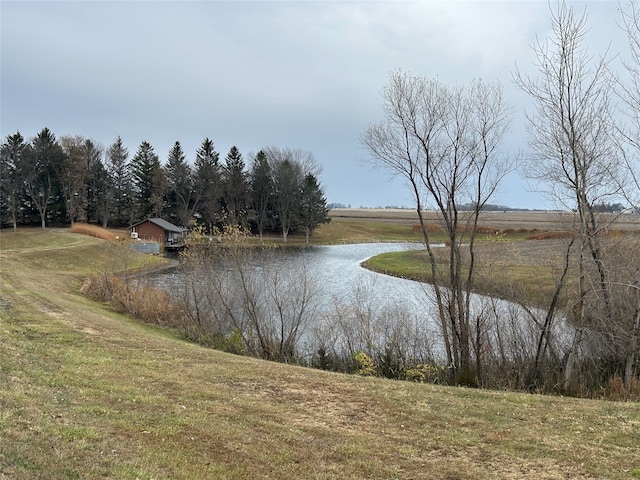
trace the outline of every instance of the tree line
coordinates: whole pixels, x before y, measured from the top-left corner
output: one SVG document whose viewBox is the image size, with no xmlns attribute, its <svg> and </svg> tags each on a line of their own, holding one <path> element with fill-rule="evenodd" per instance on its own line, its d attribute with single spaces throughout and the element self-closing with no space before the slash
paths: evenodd
<svg viewBox="0 0 640 480">
<path fill-rule="evenodd" d="M 150 142 L 143 141 L 131 158 L 120 136 L 105 149 L 92 140 L 81 136 L 63 136 L 58 138 L 46 127 L 28 142 L 20 132 L 7 136 L 0 150 L 0 209 L 2 225 L 40 225 L 82 222 L 96 223 L 106 227 L 125 227 L 148 217 L 163 217 L 177 225 L 188 227 L 199 226 L 211 233 L 215 227 L 238 225 L 261 236 L 268 232 L 279 232 L 286 243 L 289 233 L 304 233 L 307 238 L 317 226 L 328 221 L 327 201 L 318 178 L 320 170 L 311 152 L 299 149 L 268 147 L 251 156 L 249 168 L 237 147 L 232 146 L 223 161 L 212 140 L 205 138 L 197 150 L 193 164 L 189 162 L 179 140 L 172 146 L 163 165 Z"/>
</svg>

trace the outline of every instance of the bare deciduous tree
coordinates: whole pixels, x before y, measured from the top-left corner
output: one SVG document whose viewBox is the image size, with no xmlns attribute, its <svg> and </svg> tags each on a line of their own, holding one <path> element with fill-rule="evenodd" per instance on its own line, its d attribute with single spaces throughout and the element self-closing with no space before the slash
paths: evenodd
<svg viewBox="0 0 640 480">
<path fill-rule="evenodd" d="M 619 80 L 618 85 L 623 104 L 627 106 L 626 117 L 629 122 L 629 127 L 621 129 L 622 136 L 629 149 L 621 149 L 625 154 L 623 158 L 626 171 L 630 174 L 625 177 L 628 181 L 623 186 L 623 194 L 636 213 L 640 213 L 640 173 L 640 45 L 640 8 L 637 1 L 630 0 L 628 9 L 621 8 L 623 26 L 628 38 L 630 58 L 623 62 L 628 75 L 623 82 Z"/>
<path fill-rule="evenodd" d="M 510 169 L 510 162 L 500 154 L 500 146 L 509 124 L 509 111 L 499 84 L 477 80 L 463 87 L 450 87 L 435 79 L 428 79 L 401 72 L 392 73 L 383 95 L 386 118 L 384 122 L 369 127 L 361 136 L 361 141 L 371 154 L 376 165 L 386 167 L 393 173 L 405 177 L 413 193 L 429 259 L 429 264 L 447 357 L 460 383 L 476 384 L 479 358 L 473 366 L 472 339 L 473 334 L 470 298 L 473 286 L 475 254 L 474 243 L 479 216 L 484 206 L 494 193 L 500 181 Z M 447 261 L 439 262 L 423 217 L 423 209 L 429 206 L 435 208 L 440 214 L 448 239 Z M 472 211 L 462 211 L 460 207 L 465 203 L 473 205 Z"/>
<path fill-rule="evenodd" d="M 59 142 L 65 155 L 57 172 L 65 202 L 67 214 L 72 226 L 76 221 L 83 222 L 87 222 L 87 208 L 88 204 L 87 191 L 87 183 L 90 177 L 90 173 L 91 162 L 89 157 L 94 152 L 93 143 L 81 136 L 61 136 Z"/>
<path fill-rule="evenodd" d="M 295 270 L 279 260 L 278 256 L 282 254 L 278 249 L 247 246 L 244 240 L 246 235 L 237 227 L 228 226 L 220 235 L 220 243 L 213 243 L 203 239 L 196 239 L 184 256 L 182 277 L 175 290 L 181 291 L 183 300 L 195 327 L 203 334 L 227 340 L 236 331 L 241 337 L 244 351 L 264 358 L 290 361 L 296 359 L 300 340 L 309 324 L 318 315 L 318 285 L 314 280 L 313 272 L 309 272 L 303 261 Z"/>
<path fill-rule="evenodd" d="M 640 213 L 640 78 L 640 8 L 637 1 L 630 0 L 629 5 L 629 10 L 622 9 L 623 24 L 628 37 L 630 54 L 631 58 L 625 65 L 630 77 L 628 84 L 622 83 L 622 97 L 628 108 L 628 118 L 632 119 L 631 130 L 623 132 L 624 137 L 634 154 L 625 156 L 625 164 L 629 173 L 628 178 L 629 182 L 625 191 L 625 196 L 635 213 Z M 627 357 L 625 363 L 625 385 L 629 386 L 634 373 L 635 364 L 640 353 L 640 267 L 638 267 L 631 280 L 625 285 L 631 294 L 631 298 L 635 299 L 635 310 L 628 342 Z"/>
<path fill-rule="evenodd" d="M 566 313 L 575 328 L 575 335 L 565 363 L 564 388 L 569 388 L 574 378 L 574 371 L 579 362 L 579 352 L 587 352 L 592 363 L 605 374 L 612 374 L 620 360 L 620 353 L 616 339 L 628 322 L 623 318 L 626 314 L 618 308 L 618 293 L 612 281 L 613 244 L 606 235 L 614 218 L 598 215 L 596 205 L 623 196 L 627 170 L 622 159 L 620 130 L 614 121 L 615 109 L 612 99 L 615 83 L 606 57 L 593 58 L 585 46 L 587 12 L 579 16 L 563 2 L 551 9 L 552 35 L 547 39 L 532 46 L 537 60 L 538 76 L 534 78 L 516 72 L 515 81 L 535 102 L 536 114 L 528 114 L 531 152 L 526 172 L 545 186 L 548 194 L 565 208 L 576 212 L 574 230 L 577 236 L 578 279 L 574 294 Z"/>
</svg>

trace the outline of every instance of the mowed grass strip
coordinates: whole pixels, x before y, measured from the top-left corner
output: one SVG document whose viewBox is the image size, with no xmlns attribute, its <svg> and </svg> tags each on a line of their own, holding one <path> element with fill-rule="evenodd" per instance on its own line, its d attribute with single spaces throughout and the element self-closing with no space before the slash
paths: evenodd
<svg viewBox="0 0 640 480">
<path fill-rule="evenodd" d="M 328 224 L 320 225 L 310 238 L 315 244 L 330 244 L 351 243 L 374 242 L 391 242 L 404 241 L 415 242 L 421 240 L 421 235 L 413 230 L 411 226 L 386 222 L 366 221 L 350 220 L 337 217 L 332 219 Z"/>
<path fill-rule="evenodd" d="M 75 279 L 89 270 L 100 271 L 106 242 L 95 239 L 81 240 L 71 234 L 47 232 L 50 241 L 13 238 L 3 231 L 0 236 L 2 258 L 0 274 L 0 477 L 25 479 L 110 478 L 246 479 L 263 478 L 403 478 L 464 479 L 487 478 L 632 478 L 640 473 L 640 405 L 436 386 L 328 373 L 221 353 L 184 342 L 178 335 L 114 313 L 78 294 Z M 53 249 L 57 252 L 49 261 L 34 254 L 40 247 L 45 258 Z M 12 241 L 13 251 L 3 249 Z"/>
</svg>

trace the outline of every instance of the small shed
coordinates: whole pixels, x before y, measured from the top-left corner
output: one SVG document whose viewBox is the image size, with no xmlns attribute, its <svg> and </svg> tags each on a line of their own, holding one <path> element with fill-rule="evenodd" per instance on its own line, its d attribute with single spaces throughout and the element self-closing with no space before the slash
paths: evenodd
<svg viewBox="0 0 640 480">
<path fill-rule="evenodd" d="M 179 248 L 183 246 L 187 228 L 179 227 L 161 218 L 148 218 L 129 227 L 131 237 L 143 241 L 150 241 L 158 243 L 166 248 Z"/>
</svg>

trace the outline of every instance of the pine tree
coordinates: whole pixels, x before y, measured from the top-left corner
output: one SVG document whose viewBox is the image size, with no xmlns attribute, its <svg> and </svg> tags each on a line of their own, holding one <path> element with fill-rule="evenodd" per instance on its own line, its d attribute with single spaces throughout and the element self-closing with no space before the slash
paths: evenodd
<svg viewBox="0 0 640 480">
<path fill-rule="evenodd" d="M 253 202 L 253 208 L 255 223 L 261 240 L 262 240 L 264 231 L 272 225 L 274 193 L 272 174 L 265 152 L 261 150 L 255 157 L 252 165 L 251 178 L 251 190 Z"/>
<path fill-rule="evenodd" d="M 309 237 L 313 231 L 321 224 L 329 222 L 327 203 L 322 190 L 314 174 L 307 174 L 304 179 L 301 188 L 299 216 L 299 222 L 305 233 L 306 242 L 308 243 Z"/>
<path fill-rule="evenodd" d="M 107 228 L 113 216 L 115 203 L 113 178 L 110 175 L 105 165 L 101 159 L 102 155 L 96 157 L 91 154 L 91 147 L 87 145 L 90 164 L 90 175 L 88 183 L 88 218 L 95 217 L 96 221 L 100 223 L 103 228 Z"/>
<path fill-rule="evenodd" d="M 160 163 L 159 158 L 154 151 L 152 146 L 147 142 L 143 140 L 131 162 L 133 183 L 136 202 L 138 209 L 138 218 L 158 217 L 162 215 L 164 208 L 164 197 L 167 187 L 167 180 L 165 172 Z"/>
<path fill-rule="evenodd" d="M 24 167 L 24 157 L 27 146 L 21 134 L 17 131 L 15 134 L 7 136 L 5 141 L 0 148 L 0 205 L 1 209 L 0 224 L 7 216 L 11 223 L 15 232 L 17 225 L 19 221 L 20 208 L 23 202 L 24 192 L 22 177 L 22 171 Z"/>
<path fill-rule="evenodd" d="M 169 216 L 172 222 L 178 225 L 187 226 L 190 218 L 193 192 L 193 177 L 190 165 L 186 162 L 186 158 L 179 142 L 177 140 L 169 153 L 166 167 L 168 175 L 168 189 L 167 198 L 169 209 Z"/>
<path fill-rule="evenodd" d="M 220 200 L 221 196 L 220 192 L 221 184 L 220 176 L 219 153 L 215 150 L 213 141 L 207 138 L 205 138 L 196 153 L 194 188 L 194 209 L 209 232 L 211 233 L 214 226 L 218 223 L 220 210 Z"/>
<path fill-rule="evenodd" d="M 131 169 L 128 160 L 129 153 L 120 136 L 108 147 L 106 157 L 106 169 L 111 187 L 109 194 L 113 199 L 113 219 L 115 224 L 119 226 L 131 225 L 135 219 L 133 206 L 134 196 Z"/>
<path fill-rule="evenodd" d="M 236 225 L 247 226 L 248 214 L 250 202 L 250 195 L 248 177 L 242 156 L 237 148 L 234 145 L 230 150 L 225 159 L 225 165 L 223 168 L 223 204 L 227 217 L 227 223 L 230 225 Z"/>
</svg>

